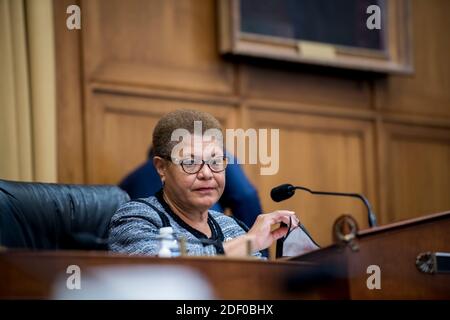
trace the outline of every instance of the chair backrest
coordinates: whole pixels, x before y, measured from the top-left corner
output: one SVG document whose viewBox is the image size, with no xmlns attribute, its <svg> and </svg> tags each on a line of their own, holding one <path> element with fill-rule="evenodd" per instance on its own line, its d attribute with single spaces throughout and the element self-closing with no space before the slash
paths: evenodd
<svg viewBox="0 0 450 320">
<path fill-rule="evenodd" d="M 108 226 L 112 216 L 120 205 L 129 200 L 128 194 L 116 186 L 106 185 L 75 185 L 27 182 L 19 182 L 0 180 L 0 245 L 9 248 L 43 249 L 47 250 L 66 249 L 107 249 L 107 240 Z"/>
</svg>

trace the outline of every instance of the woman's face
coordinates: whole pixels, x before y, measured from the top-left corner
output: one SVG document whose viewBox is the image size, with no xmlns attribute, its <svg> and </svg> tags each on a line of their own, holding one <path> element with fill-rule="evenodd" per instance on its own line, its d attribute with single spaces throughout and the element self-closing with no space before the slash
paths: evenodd
<svg viewBox="0 0 450 320">
<path fill-rule="evenodd" d="M 179 164 L 175 164 L 170 161 L 155 157 L 154 163 L 164 183 L 164 191 L 171 201 L 179 207 L 185 210 L 204 212 L 214 205 L 219 199 L 224 191 L 225 183 L 225 171 L 215 173 L 205 164 L 199 172 L 194 174 L 189 174 L 185 172 Z M 202 159 L 205 161 L 218 157 L 223 157 L 223 150 L 218 144 L 209 141 L 207 142 L 202 142 L 195 148 L 188 148 L 184 149 L 183 155 L 180 160 L 187 159 Z"/>
</svg>

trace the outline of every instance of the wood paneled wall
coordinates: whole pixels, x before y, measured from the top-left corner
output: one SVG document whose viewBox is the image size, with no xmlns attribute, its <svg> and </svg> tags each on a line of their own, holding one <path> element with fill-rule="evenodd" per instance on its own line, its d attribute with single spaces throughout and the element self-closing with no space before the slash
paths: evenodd
<svg viewBox="0 0 450 320">
<path fill-rule="evenodd" d="M 445 14 L 450 11 L 450 2 L 446 0 L 412 1 L 414 74 L 407 76 L 394 75 L 384 76 L 299 65 L 225 59 L 218 54 L 218 33 L 215 1 L 179 0 L 97 0 L 79 1 L 82 11 L 82 30 L 70 31 L 65 28 L 66 7 L 75 1 L 55 0 L 55 16 L 57 45 L 59 133 L 59 181 L 77 183 L 115 183 L 145 159 L 154 125 L 162 114 L 178 108 L 195 108 L 212 113 L 228 128 L 280 128 L 280 171 L 274 176 L 259 175 L 259 167 L 247 165 L 246 170 L 259 191 L 265 212 L 281 208 L 294 209 L 315 238 L 323 245 L 331 243 L 331 227 L 336 217 L 344 213 L 352 213 L 357 219 L 361 228 L 367 227 L 367 219 L 363 206 L 355 200 L 320 197 L 300 193 L 288 201 L 276 204 L 270 200 L 269 193 L 272 186 L 287 182 L 307 186 L 313 189 L 363 193 L 370 199 L 381 224 L 443 210 L 450 209 L 450 63 L 450 39 L 447 34 L 450 24 Z"/>
</svg>

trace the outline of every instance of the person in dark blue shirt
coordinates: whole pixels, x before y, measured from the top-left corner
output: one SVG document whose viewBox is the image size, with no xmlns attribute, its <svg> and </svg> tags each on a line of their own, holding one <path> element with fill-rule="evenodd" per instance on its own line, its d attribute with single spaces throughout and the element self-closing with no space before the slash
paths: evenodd
<svg viewBox="0 0 450 320">
<path fill-rule="evenodd" d="M 262 211 L 261 205 L 257 191 L 246 176 L 241 166 L 237 162 L 235 157 L 232 165 L 230 162 L 225 171 L 226 179 L 226 184 L 224 192 L 222 196 L 219 200 L 211 209 L 222 212 L 227 208 L 230 209 L 234 217 L 243 222 L 248 229 L 252 226 L 256 218 Z M 153 195 L 160 190 L 162 186 L 160 178 L 153 164 L 153 156 L 152 151 L 150 148 L 147 161 L 141 165 L 121 181 L 119 186 L 128 193 L 131 199 L 143 198 Z M 229 153 L 227 157 L 232 157 Z"/>
</svg>

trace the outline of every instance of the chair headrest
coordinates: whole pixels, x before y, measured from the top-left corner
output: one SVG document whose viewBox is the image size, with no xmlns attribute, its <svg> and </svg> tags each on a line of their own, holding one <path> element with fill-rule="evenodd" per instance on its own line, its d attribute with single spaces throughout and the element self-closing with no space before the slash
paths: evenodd
<svg viewBox="0 0 450 320">
<path fill-rule="evenodd" d="M 128 194 L 116 186 L 106 185 L 77 185 L 27 182 L 19 182 L 0 180 L 0 245 L 13 248 L 50 249 L 98 249 L 106 246 L 102 241 L 107 238 L 108 226 L 112 216 L 121 204 L 129 200 Z"/>
</svg>

